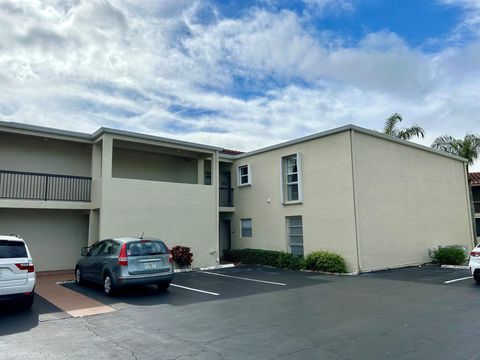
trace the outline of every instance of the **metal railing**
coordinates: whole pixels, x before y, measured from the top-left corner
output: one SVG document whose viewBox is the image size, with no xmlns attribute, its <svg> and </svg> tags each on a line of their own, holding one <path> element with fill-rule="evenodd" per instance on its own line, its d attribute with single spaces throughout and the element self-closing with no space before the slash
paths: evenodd
<svg viewBox="0 0 480 360">
<path fill-rule="evenodd" d="M 219 187 L 219 206 L 224 207 L 232 207 L 234 206 L 233 197 L 233 188 L 225 187 Z"/>
<path fill-rule="evenodd" d="M 64 201 L 74 201 L 89 202 L 91 199 L 91 177 L 72 176 L 40 173 L 0 170 L 0 198 L 9 199 L 49 200 Z"/>
</svg>

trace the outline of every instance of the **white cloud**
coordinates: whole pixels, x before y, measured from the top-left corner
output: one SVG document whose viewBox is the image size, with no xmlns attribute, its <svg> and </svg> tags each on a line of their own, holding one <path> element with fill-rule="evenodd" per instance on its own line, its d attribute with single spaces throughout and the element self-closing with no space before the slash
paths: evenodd
<svg viewBox="0 0 480 360">
<path fill-rule="evenodd" d="M 83 131 L 94 131 L 100 126 L 109 126 L 247 150 L 354 122 L 368 128 L 381 129 L 385 118 L 393 112 L 401 112 L 407 124 L 415 121 L 426 129 L 428 138 L 422 142 L 429 145 L 435 137 L 444 133 L 462 137 L 466 131 L 480 132 L 480 123 L 476 117 L 480 110 L 480 71 L 478 65 L 480 41 L 459 47 L 453 45 L 435 53 L 426 53 L 411 47 L 396 34 L 386 31 L 366 34 L 356 47 L 343 45 L 342 39 L 307 25 L 305 16 L 286 11 L 253 9 L 237 18 L 222 18 L 212 4 L 199 1 L 80 1 L 0 1 L 0 53 L 0 119 L 25 122 Z M 348 1 L 329 1 L 328 6 L 336 4 L 341 11 L 353 11 Z M 308 5 L 324 10 L 327 2 L 311 0 Z M 209 13 L 208 21 L 199 15 Z"/>
</svg>

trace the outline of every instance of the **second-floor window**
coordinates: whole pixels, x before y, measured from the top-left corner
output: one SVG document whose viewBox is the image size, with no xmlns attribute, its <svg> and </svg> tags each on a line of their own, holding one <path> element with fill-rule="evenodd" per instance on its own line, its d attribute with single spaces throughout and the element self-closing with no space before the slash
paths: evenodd
<svg viewBox="0 0 480 360">
<path fill-rule="evenodd" d="M 238 167 L 238 172 L 237 184 L 238 186 L 242 186 L 251 185 L 251 169 L 250 165 L 245 164 L 247 165 L 242 165 Z"/>
<path fill-rule="evenodd" d="M 301 171 L 300 154 L 297 153 L 292 155 L 286 156 L 282 158 L 282 183 L 283 187 L 282 192 L 282 203 L 290 203 L 302 202 L 303 198 L 301 182 Z"/>
</svg>

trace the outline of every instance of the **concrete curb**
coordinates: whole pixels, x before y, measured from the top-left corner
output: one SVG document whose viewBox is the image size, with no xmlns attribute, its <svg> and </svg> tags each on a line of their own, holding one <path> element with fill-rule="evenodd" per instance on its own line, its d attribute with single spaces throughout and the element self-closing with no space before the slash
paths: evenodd
<svg viewBox="0 0 480 360">
<path fill-rule="evenodd" d="M 177 268 L 179 269 L 174 269 L 174 273 L 182 273 L 187 272 L 191 272 L 194 270 L 191 268 Z"/>
<path fill-rule="evenodd" d="M 236 266 L 233 264 L 224 264 L 222 265 L 218 265 L 206 267 L 200 268 L 201 271 L 215 270 L 219 269 L 230 268 L 232 268 Z"/>
<path fill-rule="evenodd" d="M 468 270 L 469 268 L 468 266 L 464 265 L 441 265 L 441 268 L 446 269 L 457 269 Z"/>
</svg>

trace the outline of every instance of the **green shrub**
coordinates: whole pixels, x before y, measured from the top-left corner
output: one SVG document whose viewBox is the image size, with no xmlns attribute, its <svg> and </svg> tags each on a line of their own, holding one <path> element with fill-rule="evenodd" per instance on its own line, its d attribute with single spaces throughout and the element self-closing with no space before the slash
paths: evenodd
<svg viewBox="0 0 480 360">
<path fill-rule="evenodd" d="M 226 261 L 239 262 L 243 264 L 258 265 L 263 265 L 276 267 L 287 268 L 294 270 L 299 270 L 302 266 L 303 258 L 295 255 L 283 252 L 258 249 L 241 249 L 239 250 L 224 250 L 224 258 Z"/>
<path fill-rule="evenodd" d="M 340 255 L 325 251 L 319 251 L 310 253 L 305 259 L 301 256 L 297 256 L 292 254 L 278 251 L 265 250 L 259 249 L 238 249 L 236 250 L 224 250 L 224 258 L 226 261 L 239 262 L 243 264 L 256 265 L 262 265 L 286 268 L 293 270 L 297 270 L 304 268 L 312 270 L 336 273 L 347 273 L 346 265 L 344 260 Z"/>
<path fill-rule="evenodd" d="M 326 272 L 339 273 L 347 273 L 347 268 L 344 259 L 338 254 L 326 251 L 316 251 L 307 255 L 303 263 L 303 267 L 310 270 L 322 271 Z"/>
<path fill-rule="evenodd" d="M 466 256 L 464 250 L 460 248 L 456 247 L 443 247 L 438 249 L 435 253 L 434 258 L 440 265 L 462 265 L 466 260 Z"/>
<path fill-rule="evenodd" d="M 275 251 L 256 249 L 242 249 L 238 250 L 224 250 L 224 259 L 228 261 L 235 262 L 240 262 L 244 264 L 257 265 L 277 266 L 277 258 L 281 252 Z"/>
</svg>

